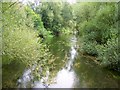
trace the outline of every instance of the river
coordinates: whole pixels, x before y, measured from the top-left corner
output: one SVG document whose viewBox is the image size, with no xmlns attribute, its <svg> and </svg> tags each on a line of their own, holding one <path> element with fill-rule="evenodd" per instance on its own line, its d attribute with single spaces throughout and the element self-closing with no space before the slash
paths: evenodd
<svg viewBox="0 0 120 90">
<path fill-rule="evenodd" d="M 57 73 L 56 75 L 52 80 L 53 83 L 49 84 L 48 85 L 47 80 L 49 77 L 49 71 L 47 72 L 46 79 L 46 83 L 42 83 L 42 80 L 30 82 L 33 77 L 32 75 L 31 77 L 31 70 L 29 69 L 25 69 L 21 77 L 17 79 L 17 87 L 20 88 L 30 88 L 28 87 L 37 88 L 118 88 L 118 79 L 117 79 L 115 74 L 111 73 L 111 71 L 104 69 L 100 67 L 92 60 L 89 57 L 83 56 L 78 52 L 79 47 L 78 46 L 79 39 L 75 36 L 77 35 L 71 35 L 69 36 L 65 36 L 57 37 L 53 38 L 49 44 L 50 46 L 50 50 L 53 55 L 57 57 L 59 57 L 56 63 L 58 64 L 57 68 L 56 69 Z M 67 58 L 66 62 L 63 61 L 66 56 L 67 54 Z"/>
</svg>

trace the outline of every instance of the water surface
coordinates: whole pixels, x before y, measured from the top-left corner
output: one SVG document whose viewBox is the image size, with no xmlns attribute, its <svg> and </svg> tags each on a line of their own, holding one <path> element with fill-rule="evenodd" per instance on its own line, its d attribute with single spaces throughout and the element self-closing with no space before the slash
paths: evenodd
<svg viewBox="0 0 120 90">
<path fill-rule="evenodd" d="M 43 83 L 43 80 L 33 80 L 34 76 L 31 74 L 32 70 L 30 69 L 24 69 L 23 71 L 23 68 L 20 70 L 14 68 L 17 67 L 19 68 L 17 64 L 11 66 L 14 66 L 10 68 L 5 68 L 5 66 L 4 65 L 3 74 L 4 75 L 3 82 L 5 84 L 7 84 L 7 87 L 15 87 L 17 86 L 19 88 L 30 88 L 28 87 L 35 88 L 117 88 L 119 87 L 118 82 L 119 80 L 114 73 L 111 73 L 111 71 L 104 69 L 100 67 L 90 58 L 86 56 L 81 55 L 78 51 L 79 49 L 78 45 L 79 46 L 78 42 L 80 42 L 76 36 L 74 35 L 68 35 L 70 36 L 65 35 L 65 36 L 58 37 L 54 37 L 48 44 L 50 49 L 50 51 L 57 59 L 55 63 L 57 66 L 55 67 L 56 75 L 53 77 L 52 82 L 51 84 L 47 83 L 49 77 L 50 72 L 48 71 L 46 71 L 46 77 L 43 77 L 46 82 L 46 83 Z M 13 72 L 12 75 L 13 76 L 11 79 L 11 72 Z M 6 82 L 9 81 L 9 84 Z M 16 74 L 17 73 L 19 74 Z"/>
</svg>

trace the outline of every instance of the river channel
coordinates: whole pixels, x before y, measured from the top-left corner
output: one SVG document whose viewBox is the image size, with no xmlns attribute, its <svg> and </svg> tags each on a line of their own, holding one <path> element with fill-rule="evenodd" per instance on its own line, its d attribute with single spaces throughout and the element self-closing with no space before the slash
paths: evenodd
<svg viewBox="0 0 120 90">
<path fill-rule="evenodd" d="M 6 75 L 6 76 L 3 81 L 7 80 L 10 81 L 11 85 L 14 85 L 11 87 L 15 87 L 15 85 L 17 85 L 18 88 L 118 88 L 119 86 L 118 81 L 119 81 L 117 77 L 116 79 L 116 74 L 113 74 L 115 73 L 100 67 L 90 58 L 86 56 L 82 56 L 78 51 L 80 46 L 79 47 L 79 42 L 80 42 L 76 36 L 77 35 L 68 35 L 70 36 L 65 35 L 65 36 L 58 37 L 54 37 L 49 43 L 50 52 L 56 57 L 58 57 L 57 62 L 56 61 L 57 65 L 56 70 L 57 72 L 55 76 L 52 80 L 53 83 L 49 84 L 46 82 L 46 83 L 42 83 L 42 80 L 38 80 L 31 82 L 31 78 L 32 78 L 30 69 L 25 69 L 20 77 L 11 82 L 10 79 L 10 74 L 12 73 L 5 72 L 5 69 L 3 74 Z M 49 77 L 49 72 L 48 70 L 46 77 L 46 81 Z M 19 70 L 15 69 L 14 72 L 15 73 Z M 7 71 L 10 71 L 10 68 L 7 68 Z M 64 61 L 66 57 L 66 59 L 68 60 Z M 16 84 L 12 84 L 12 83 L 16 83 Z M 11 78 L 12 80 L 12 75 Z M 18 65 L 17 67 L 19 67 Z M 11 72 L 13 72 L 12 70 Z M 22 68 L 23 70 L 23 67 Z"/>
<path fill-rule="evenodd" d="M 53 38 L 53 39 L 50 44 L 51 44 L 50 49 L 53 54 L 57 57 L 59 57 L 58 62 L 56 63 L 61 63 L 61 60 L 64 60 L 65 56 L 65 52 L 67 52 L 67 59 L 64 66 L 58 64 L 59 69 L 58 70 L 56 75 L 53 79 L 53 82 L 55 83 L 47 84 L 43 84 L 41 80 L 39 81 L 34 81 L 34 83 L 31 83 L 33 88 L 118 88 L 118 79 L 115 78 L 115 75 L 114 75 L 109 71 L 101 68 L 94 63 L 90 58 L 82 56 L 76 51 L 80 48 L 78 48 L 78 40 L 76 36 L 74 35 L 70 35 L 72 36 L 66 37 Z M 21 86 L 25 88 L 26 88 L 28 83 L 30 84 L 30 75 L 31 71 L 29 69 L 24 72 L 22 78 L 18 80 L 21 81 L 20 88 Z M 49 75 L 47 75 L 46 79 L 48 79 Z"/>
</svg>

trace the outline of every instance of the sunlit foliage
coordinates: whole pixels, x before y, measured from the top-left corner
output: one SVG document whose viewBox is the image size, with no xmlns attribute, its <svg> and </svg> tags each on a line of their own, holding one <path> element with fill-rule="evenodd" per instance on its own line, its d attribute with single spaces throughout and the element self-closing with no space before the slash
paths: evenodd
<svg viewBox="0 0 120 90">
<path fill-rule="evenodd" d="M 35 65 L 36 67 L 34 72 L 32 73 L 35 74 L 36 78 L 39 79 L 42 77 L 40 76 L 44 76 L 46 72 L 47 69 L 48 71 L 50 67 L 51 69 L 55 66 L 50 63 L 53 63 L 55 59 L 53 57 L 46 45 L 42 43 L 42 38 L 38 37 L 40 31 L 37 30 L 35 26 L 36 24 L 35 19 L 39 20 L 39 28 L 43 29 L 43 27 L 41 23 L 40 18 L 31 10 L 32 16 L 33 14 L 32 18 L 27 16 L 28 12 L 26 12 L 26 6 L 23 5 L 23 4 L 15 2 L 16 3 L 12 3 L 12 2 L 10 3 L 2 3 L 3 6 L 2 11 L 3 26 L 2 30 L 3 38 L 2 42 L 3 46 L 2 57 L 2 62 L 3 68 L 4 70 L 4 66 L 8 65 L 8 67 L 11 63 L 15 63 L 17 62 L 18 64 L 21 63 L 25 65 L 27 69 L 28 67 L 31 68 Z M 44 70 L 40 73 L 42 74 L 38 74 L 39 70 L 40 69 Z M 7 82 L 2 82 L 5 83 Z M 33 18 L 34 16 L 34 20 Z M 37 19 L 38 17 L 39 19 Z M 5 75 L 4 77 L 6 77 Z"/>
<path fill-rule="evenodd" d="M 117 63 L 120 63 L 120 59 L 118 58 L 120 49 L 118 46 L 118 34 L 117 25 L 119 21 L 119 19 L 117 13 L 117 3 L 113 2 L 104 2 L 106 3 L 100 2 L 91 2 L 77 3 L 73 5 L 66 2 L 65 2 L 59 1 L 61 2 L 40 2 L 37 6 L 32 3 L 27 4 L 29 5 L 24 5 L 23 3 L 17 2 L 12 2 L 2 3 L 2 38 L 3 36 L 2 44 L 3 48 L 2 53 L 2 60 L 3 58 L 2 64 L 5 71 L 4 65 L 6 67 L 16 63 L 25 65 L 27 69 L 28 68 L 33 68 L 31 67 L 36 66 L 34 72 L 31 73 L 35 76 L 35 80 L 40 80 L 41 78 L 42 77 L 46 75 L 46 71 L 50 71 L 52 73 L 50 77 L 55 76 L 55 74 L 60 67 L 56 69 L 55 66 L 59 65 L 58 62 L 63 62 L 62 65 L 65 61 L 65 54 L 67 51 L 69 45 L 64 45 L 69 41 L 61 41 L 57 42 L 57 40 L 52 42 L 51 38 L 57 37 L 54 39 L 58 39 L 59 36 L 68 35 L 72 34 L 79 35 L 80 43 L 79 51 L 83 53 L 81 54 L 87 55 L 91 55 L 97 58 L 97 62 L 103 67 L 107 67 L 107 68 L 115 70 L 120 71 L 120 65 Z M 51 46 L 47 45 L 51 42 L 52 43 L 60 43 L 58 44 L 54 44 L 55 46 Z M 64 56 L 62 60 L 58 59 L 56 59 L 59 55 Z M 13 85 L 10 83 L 6 83 L 7 80 L 5 78 L 5 83 L 3 79 L 4 84 Z M 49 47 L 52 47 L 54 51 L 50 51 Z M 74 65 L 77 67 L 80 67 L 79 63 Z M 55 52 L 56 58 L 51 54 L 55 54 L 51 52 Z M 58 53 L 56 52 L 62 51 L 62 53 Z M 57 60 L 57 64 L 56 65 L 55 60 Z M 59 51 L 58 48 L 62 48 Z M 73 32 L 76 31 L 76 34 Z M 64 48 L 66 48 L 66 52 L 65 50 Z M 7 81 L 11 82 L 10 80 Z M 60 39 L 63 40 L 65 39 Z M 56 55 L 59 54 L 58 56 Z M 18 68 L 19 69 L 20 65 Z M 13 75 L 14 76 L 17 74 Z M 14 78 L 13 76 L 12 79 Z"/>
<path fill-rule="evenodd" d="M 115 3 L 104 3 L 100 2 L 98 3 L 80 3 L 76 4 L 79 6 L 76 6 L 75 5 L 76 21 L 77 22 L 76 29 L 79 29 L 79 32 L 82 39 L 82 43 L 81 50 L 82 52 L 87 54 L 97 56 L 101 66 L 110 67 L 112 69 L 117 69 L 118 71 L 118 61 L 119 63 L 118 56 L 118 38 L 117 21 L 118 23 L 117 16 L 117 4 Z M 76 7 L 80 8 L 78 10 Z"/>
</svg>

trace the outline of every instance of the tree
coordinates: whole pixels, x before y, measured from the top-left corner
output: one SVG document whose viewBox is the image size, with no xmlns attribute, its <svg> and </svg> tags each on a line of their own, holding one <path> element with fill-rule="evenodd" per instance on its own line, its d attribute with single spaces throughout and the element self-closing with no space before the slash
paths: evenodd
<svg viewBox="0 0 120 90">
<path fill-rule="evenodd" d="M 82 52 L 87 54 L 96 56 L 99 61 L 101 66 L 108 67 L 114 69 L 116 69 L 118 67 L 117 63 L 119 62 L 118 57 L 118 46 L 117 48 L 118 41 L 117 43 L 118 37 L 118 31 L 116 25 L 117 21 L 116 8 L 117 4 L 115 3 L 105 2 L 107 3 L 78 3 L 78 5 L 74 7 L 76 17 L 77 29 L 79 29 L 80 34 L 82 39 L 82 43 L 81 50 Z M 78 8 L 80 9 L 77 9 Z M 111 56 L 112 55 L 114 56 Z"/>
<path fill-rule="evenodd" d="M 29 8 L 29 10 L 27 6 L 27 13 L 26 10 L 26 6 L 22 5 L 24 4 L 18 3 L 13 5 L 12 2 L 11 3 L 7 2 L 8 3 L 2 3 L 3 6 L 2 11 L 4 11 L 2 19 L 3 23 L 2 34 L 3 34 L 3 38 L 2 42 L 3 46 L 2 55 L 2 68 L 4 69 L 3 76 L 4 74 L 3 83 L 3 87 L 12 87 L 11 84 L 12 83 L 6 83 L 9 81 L 8 78 L 5 78 L 8 76 L 6 72 L 7 72 L 8 68 L 11 64 L 20 64 L 25 65 L 26 68 L 32 68 L 34 64 L 35 65 L 36 65 L 35 69 L 33 72 L 35 78 L 40 79 L 42 75 L 43 76 L 44 76 L 47 69 L 54 67 L 54 66 L 50 64 L 54 62 L 54 59 L 52 55 L 49 51 L 46 44 L 43 44 L 40 37 L 38 37 L 39 32 L 35 29 L 37 29 L 35 20 L 37 19 L 39 24 L 41 25 L 42 22 L 38 20 L 38 16 Z M 13 76 L 17 76 L 17 78 L 19 77 L 17 72 L 13 74 Z M 11 81 L 15 80 L 17 81 L 16 77 L 13 77 Z M 43 70 L 40 75 L 39 69 L 41 69 Z M 8 7 L 12 4 L 12 6 L 6 10 L 6 7 Z M 42 29 L 43 27 L 44 26 L 40 26 L 39 29 Z M 9 74 L 11 73 L 10 71 Z M 7 66 L 7 70 L 6 68 Z M 14 68 L 13 66 L 12 68 Z M 36 18 L 33 18 L 34 17 Z"/>
</svg>

